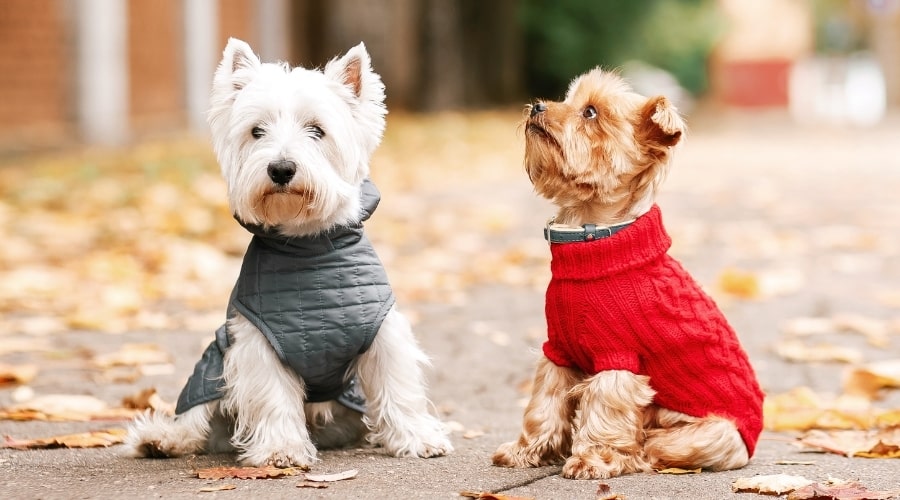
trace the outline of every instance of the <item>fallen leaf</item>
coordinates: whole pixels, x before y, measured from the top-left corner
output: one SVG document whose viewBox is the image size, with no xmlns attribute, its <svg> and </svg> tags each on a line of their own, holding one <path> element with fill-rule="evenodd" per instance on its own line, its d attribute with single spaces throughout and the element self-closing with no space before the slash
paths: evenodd
<svg viewBox="0 0 900 500">
<path fill-rule="evenodd" d="M 800 476 L 789 475 L 785 474 L 777 474 L 773 475 L 760 475 L 747 478 L 739 478 L 732 483 L 732 492 L 747 492 L 763 494 L 770 494 L 779 495 L 790 492 L 808 485 L 813 484 L 813 481 Z"/>
<path fill-rule="evenodd" d="M 164 351 L 159 345 L 143 343 L 145 344 L 125 344 L 117 351 L 103 354 L 95 356 L 93 360 L 94 364 L 102 368 L 108 368 L 118 366 L 129 366 L 150 365 L 167 364 L 171 363 L 171 355 Z"/>
<path fill-rule="evenodd" d="M 33 380 L 38 373 L 38 369 L 37 365 L 30 364 L 18 365 L 0 364 L 0 386 L 26 384 Z"/>
<path fill-rule="evenodd" d="M 836 315 L 832 319 L 837 330 L 860 334 L 864 336 L 871 345 L 877 347 L 885 347 L 890 343 L 888 323 L 882 320 L 868 317 L 858 314 L 853 314 L 845 313 Z"/>
<path fill-rule="evenodd" d="M 483 431 L 477 430 L 468 430 L 461 436 L 465 439 L 475 439 L 484 435 L 485 434 Z"/>
<path fill-rule="evenodd" d="M 609 485 L 604 483 L 598 483 L 598 486 L 596 494 L 595 500 L 625 500 L 625 498 L 618 493 L 612 491 Z"/>
<path fill-rule="evenodd" d="M 701 468 L 693 469 L 689 470 L 680 468 L 667 468 L 661 469 L 656 471 L 657 473 L 662 474 L 681 475 L 688 474 L 697 474 L 701 473 L 702 469 Z"/>
<path fill-rule="evenodd" d="M 887 429 L 873 430 L 844 430 L 832 431 L 812 430 L 797 439 L 797 443 L 802 446 L 850 457 L 855 456 L 870 458 L 900 458 L 900 427 L 892 427 Z"/>
<path fill-rule="evenodd" d="M 499 493 L 463 491 L 458 494 L 463 497 L 484 500 L 536 500 L 531 497 L 512 496 Z"/>
<path fill-rule="evenodd" d="M 194 472 L 198 478 L 203 479 L 265 479 L 297 475 L 309 469 L 296 467 L 290 468 L 280 468 L 272 466 L 256 467 L 224 467 L 219 467 L 196 470 Z"/>
<path fill-rule="evenodd" d="M 745 299 L 751 299 L 758 298 L 760 294 L 760 286 L 759 281 L 756 275 L 750 272 L 736 269 L 726 269 L 718 276 L 718 287 L 724 292 L 737 297 Z"/>
<path fill-rule="evenodd" d="M 23 421 L 32 420 L 61 421 L 120 420 L 128 420 L 139 414 L 140 410 L 125 408 L 109 408 L 106 403 L 92 396 L 82 395 L 51 394 L 37 397 L 5 409 L 0 409 L 0 419 Z"/>
<path fill-rule="evenodd" d="M 843 388 L 846 393 L 862 395 L 871 399 L 879 399 L 882 395 L 883 389 L 894 388 L 900 388 L 900 359 L 873 362 L 852 368 L 845 374 Z"/>
<path fill-rule="evenodd" d="M 882 419 L 890 413 L 872 407 L 871 402 L 866 398 L 850 395 L 843 395 L 836 398 L 819 395 L 807 387 L 801 386 L 785 393 L 766 396 L 763 406 L 765 428 L 776 431 L 820 429 L 866 429 L 878 426 L 886 426 Z"/>
<path fill-rule="evenodd" d="M 236 485 L 232 484 L 222 484 L 224 485 L 212 486 L 204 487 L 199 489 L 198 492 L 214 492 L 221 491 L 232 490 L 236 489 Z"/>
<path fill-rule="evenodd" d="M 869 490 L 859 482 L 853 481 L 846 481 L 834 479 L 830 479 L 823 484 L 817 483 L 811 484 L 795 490 L 788 495 L 788 500 L 877 500 L 894 498 L 895 496 L 900 495 L 900 490 L 886 491 L 875 491 Z"/>
<path fill-rule="evenodd" d="M 305 474 L 305 478 L 307 481 L 318 482 L 332 482 L 350 479 L 357 477 L 358 473 L 358 469 L 351 469 L 343 472 L 328 474 Z"/>
<path fill-rule="evenodd" d="M 822 343 L 814 345 L 808 345 L 801 341 L 794 339 L 787 339 L 776 343 L 774 349 L 776 354 L 788 361 L 799 362 L 832 362 L 855 363 L 862 361 L 863 357 L 862 353 L 856 349 L 844 346 Z"/>
<path fill-rule="evenodd" d="M 126 429 L 107 429 L 105 430 L 57 436 L 45 438 L 18 440 L 6 436 L 2 447 L 22 450 L 27 449 L 77 448 L 107 447 L 122 443 L 127 433 Z"/>
<path fill-rule="evenodd" d="M 311 488 L 322 489 L 330 487 L 327 483 L 320 482 L 306 481 L 301 481 L 296 484 L 296 488 Z"/>
<path fill-rule="evenodd" d="M 163 401 L 157 392 L 155 388 L 148 388 L 130 396 L 126 396 L 122 401 L 122 407 L 127 408 L 141 410 L 151 409 L 156 411 L 160 411 L 169 414 L 174 414 L 174 404 Z"/>
</svg>

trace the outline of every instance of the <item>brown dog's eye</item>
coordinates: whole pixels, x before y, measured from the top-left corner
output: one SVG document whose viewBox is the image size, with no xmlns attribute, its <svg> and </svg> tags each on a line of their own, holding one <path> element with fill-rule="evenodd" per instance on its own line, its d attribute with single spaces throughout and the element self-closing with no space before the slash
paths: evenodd
<svg viewBox="0 0 900 500">
<path fill-rule="evenodd" d="M 595 108 L 594 107 L 589 105 L 584 109 L 583 113 L 583 117 L 586 119 L 592 119 L 596 118 L 597 114 L 597 112 Z"/>
</svg>

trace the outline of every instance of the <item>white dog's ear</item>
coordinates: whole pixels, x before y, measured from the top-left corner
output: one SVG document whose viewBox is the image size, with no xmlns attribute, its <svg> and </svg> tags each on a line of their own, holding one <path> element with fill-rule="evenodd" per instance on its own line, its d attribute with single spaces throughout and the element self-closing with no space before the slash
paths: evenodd
<svg viewBox="0 0 900 500">
<path fill-rule="evenodd" d="M 239 91 L 251 81 L 262 63 L 247 42 L 234 38 L 230 38 L 223 52 L 223 57 L 215 73 L 214 82 L 214 87 L 221 90 L 229 87 L 233 91 Z"/>
<path fill-rule="evenodd" d="M 325 75 L 349 88 L 355 97 L 365 102 L 384 103 L 384 86 L 379 75 L 374 72 L 371 65 L 371 59 L 363 42 L 359 44 L 352 48 L 344 55 L 328 62 L 324 69 Z"/>
</svg>

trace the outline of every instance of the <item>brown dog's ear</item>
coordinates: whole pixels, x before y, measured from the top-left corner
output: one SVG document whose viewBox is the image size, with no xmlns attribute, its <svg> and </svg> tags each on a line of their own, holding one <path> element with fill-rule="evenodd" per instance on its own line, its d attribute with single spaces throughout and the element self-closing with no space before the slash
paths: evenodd
<svg viewBox="0 0 900 500">
<path fill-rule="evenodd" d="M 658 96 L 649 99 L 642 109 L 640 119 L 639 129 L 643 140 L 662 147 L 674 146 L 680 141 L 685 131 L 685 124 L 674 105 L 664 96 Z"/>
</svg>

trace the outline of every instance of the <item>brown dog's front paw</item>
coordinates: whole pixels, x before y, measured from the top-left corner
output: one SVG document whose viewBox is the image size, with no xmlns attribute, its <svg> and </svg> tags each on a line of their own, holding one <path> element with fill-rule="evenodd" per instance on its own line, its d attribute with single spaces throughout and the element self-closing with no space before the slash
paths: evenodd
<svg viewBox="0 0 900 500">
<path fill-rule="evenodd" d="M 553 453 L 541 453 L 539 449 L 527 446 L 523 446 L 517 441 L 502 444 L 496 451 L 492 457 L 492 463 L 497 466 L 515 468 L 527 468 L 538 467 L 557 464 L 561 461 L 561 457 Z"/>
<path fill-rule="evenodd" d="M 562 470 L 561 476 L 569 479 L 606 479 L 620 474 L 622 470 L 617 470 L 612 465 L 600 460 L 588 460 L 582 457 L 574 456 L 567 460 Z"/>
</svg>

